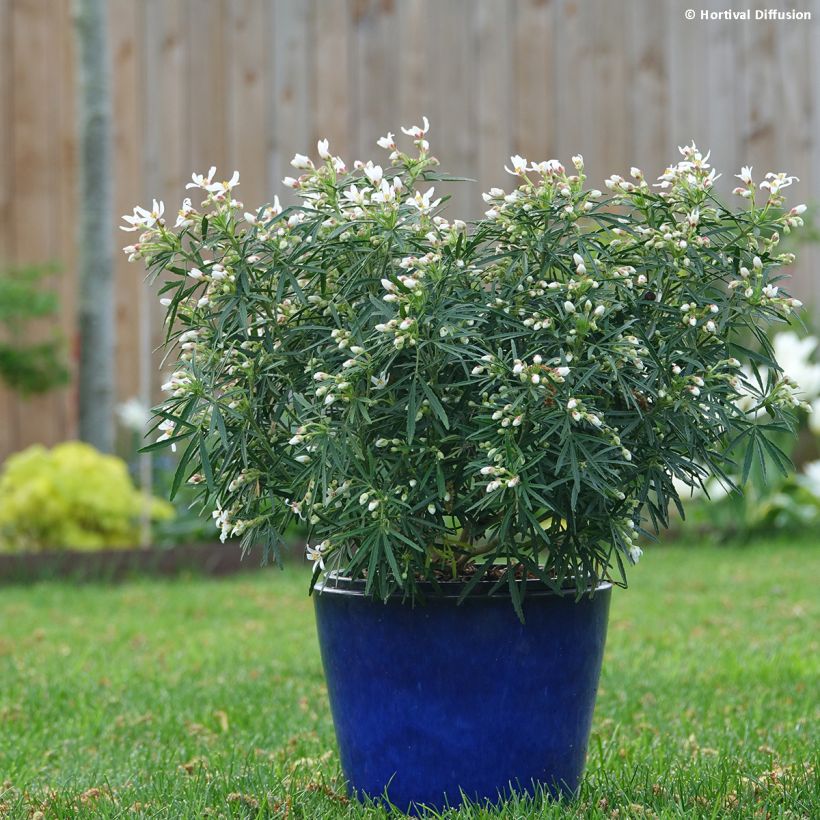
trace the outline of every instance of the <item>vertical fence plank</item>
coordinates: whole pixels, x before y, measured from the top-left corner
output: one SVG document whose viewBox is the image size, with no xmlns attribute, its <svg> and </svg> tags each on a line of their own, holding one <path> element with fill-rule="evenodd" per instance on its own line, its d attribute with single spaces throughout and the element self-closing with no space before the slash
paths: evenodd
<svg viewBox="0 0 820 820">
<path fill-rule="evenodd" d="M 273 7 L 273 56 L 272 121 L 269 125 L 273 141 L 273 149 L 270 155 L 273 165 L 272 172 L 277 182 L 277 189 L 281 188 L 279 180 L 293 170 L 288 164 L 295 153 L 311 151 L 311 139 L 313 131 L 310 91 L 313 86 L 312 74 L 315 65 L 313 61 L 314 7 L 312 0 L 301 0 L 297 4 L 284 0 L 275 0 Z M 287 202 L 293 202 L 295 198 L 290 191 L 282 198 Z"/>
<path fill-rule="evenodd" d="M 430 7 L 428 18 L 428 53 L 427 64 L 433 81 L 453 89 L 454 93 L 437 93 L 430 99 L 424 111 L 410 121 L 419 124 L 423 112 L 431 121 L 430 139 L 432 152 L 440 161 L 444 170 L 451 174 L 477 180 L 478 176 L 478 97 L 471 90 L 479 68 L 475 44 L 468 27 L 471 11 L 471 0 L 446 0 Z M 480 213 L 482 204 L 478 182 L 448 184 L 447 189 L 452 197 L 446 207 L 446 215 L 450 218 L 472 218 Z M 463 36 L 453 37 L 455 31 L 463 32 Z"/>
<path fill-rule="evenodd" d="M 397 62 L 398 78 L 396 95 L 398 100 L 398 122 L 405 126 L 421 122 L 421 116 L 428 112 L 432 96 L 432 86 L 434 79 L 429 67 L 429 45 L 427 35 L 427 22 L 431 13 L 431 4 L 426 0 L 401 0 L 398 7 L 400 36 L 396 45 L 398 50 Z M 432 6 L 433 13 L 438 6 Z"/>
<path fill-rule="evenodd" d="M 742 32 L 743 53 L 742 60 L 745 66 L 740 87 L 740 99 L 742 104 L 741 121 L 746 126 L 742 136 L 743 147 L 748 163 L 759 167 L 760 171 L 773 160 L 776 143 L 776 117 L 779 107 L 773 73 L 776 69 L 775 60 L 775 23 L 761 23 L 743 27 Z M 751 5 L 753 11 L 764 5 L 760 1 Z"/>
<path fill-rule="evenodd" d="M 264 81 L 264 66 L 267 47 L 265 21 L 265 6 L 256 0 L 242 0 L 228 4 L 229 23 L 228 74 L 229 83 L 228 162 L 226 173 L 238 169 L 241 174 L 240 197 L 250 211 L 272 198 L 272 193 L 268 189 L 266 176 L 257 171 L 265 167 L 265 153 L 266 99 Z"/>
<path fill-rule="evenodd" d="M 519 0 L 515 24 L 514 61 L 515 117 L 514 150 L 533 161 L 553 158 L 556 146 L 554 134 L 556 126 L 554 111 L 555 78 L 553 61 L 554 55 L 554 4 L 546 0 Z"/>
<path fill-rule="evenodd" d="M 144 61 L 142 57 L 144 24 L 143 8 L 126 0 L 114 0 L 110 13 L 112 63 L 114 69 L 112 86 L 113 130 L 116 181 L 114 195 L 116 225 L 111 228 L 117 232 L 117 249 L 133 240 L 136 234 L 119 231 L 120 215 L 130 212 L 135 204 L 150 204 L 149 195 L 160 193 L 148 191 L 144 181 L 146 122 L 142 102 Z M 115 260 L 116 302 L 116 368 L 118 401 L 137 395 L 139 389 L 138 374 L 140 359 L 138 340 L 138 315 L 143 272 L 138 265 L 128 265 L 123 254 L 118 253 Z"/>
<path fill-rule="evenodd" d="M 14 235 L 11 224 L 13 167 L 12 160 L 14 138 L 12 112 L 13 101 L 12 66 L 12 51 L 13 35 L 11 21 L 11 6 L 7 1 L 0 5 L 0 178 L 2 182 L 0 186 L 0 270 L 4 270 L 11 266 L 15 258 Z M 15 398 L 11 392 L 0 383 L 0 459 L 17 448 Z"/>
<path fill-rule="evenodd" d="M 554 79 L 555 157 L 566 164 L 574 153 L 583 153 L 588 164 L 594 162 L 584 140 L 585 132 L 584 125 L 577 113 L 580 94 L 594 94 L 594 89 L 581 88 L 578 79 L 579 68 L 586 58 L 585 45 L 579 3 L 575 0 L 556 0 L 554 9 L 556 37 L 554 43 L 553 70 L 552 75 Z"/>
<path fill-rule="evenodd" d="M 151 0 L 145 7 L 144 59 L 154 64 L 141 75 L 142 88 L 141 95 L 146 119 L 143 127 L 146 133 L 145 157 L 143 163 L 143 185 L 146 199 L 157 195 L 165 202 L 167 219 L 172 225 L 183 198 L 191 193 L 183 188 L 193 172 L 207 172 L 207 168 L 195 164 L 186 127 L 192 116 L 190 106 L 205 103 L 190 99 L 195 88 L 189 72 L 191 44 L 186 34 L 189 25 L 187 0 Z M 165 336 L 164 312 L 158 304 L 158 286 L 143 282 L 141 290 L 146 316 L 142 330 L 145 361 L 140 379 L 140 393 L 142 401 L 154 404 L 160 397 L 162 351 L 157 350 Z M 142 269 L 138 266 L 129 265 L 129 275 L 142 279 Z M 224 173 L 230 170 L 223 157 L 215 157 L 213 161 L 222 160 L 219 170 Z"/>
<path fill-rule="evenodd" d="M 15 236 L 15 263 L 20 266 L 57 262 L 53 222 L 56 204 L 51 194 L 51 170 L 54 166 L 55 146 L 52 116 L 56 106 L 57 87 L 51 78 L 56 68 L 54 50 L 57 32 L 43 3 L 30 0 L 12 5 L 12 95 L 11 120 L 14 130 L 12 157 L 13 167 L 13 207 L 10 213 L 12 229 Z M 59 439 L 59 425 L 55 412 L 55 398 L 53 393 L 27 398 L 18 398 L 15 403 L 16 447 L 21 448 L 40 440 L 51 443 Z M 34 337 L 39 338 L 51 332 L 38 321 L 31 324 Z"/>
<path fill-rule="evenodd" d="M 587 38 L 583 56 L 577 68 L 577 116 L 583 125 L 584 157 L 589 157 L 588 166 L 593 180 L 598 180 L 614 172 L 624 173 L 629 171 L 628 158 L 633 129 L 629 109 L 627 74 L 628 46 L 627 5 L 609 3 L 604 0 L 592 0 L 581 5 L 582 30 Z"/>
<path fill-rule="evenodd" d="M 701 47 L 708 34 L 711 22 L 696 20 L 689 22 L 681 21 L 680 9 L 669 9 L 667 20 L 669 52 L 669 107 L 667 114 L 671 139 L 674 146 L 683 145 L 695 140 L 700 147 L 706 147 L 709 139 L 705 99 L 711 84 L 706 74 L 707 69 Z M 675 153 L 667 162 L 677 161 L 680 157 Z"/>
<path fill-rule="evenodd" d="M 736 79 L 734 75 L 739 57 L 737 46 L 737 24 L 730 21 L 714 21 L 709 24 L 707 35 L 709 47 L 707 52 L 708 72 L 711 82 L 711 90 L 705 101 L 709 126 L 709 144 L 702 147 L 712 151 L 711 162 L 717 167 L 726 169 L 724 176 L 718 183 L 718 190 L 725 195 L 731 192 L 733 177 L 728 175 L 728 171 L 735 173 L 739 170 L 738 151 L 738 101 L 736 93 Z"/>
<path fill-rule="evenodd" d="M 352 163 L 354 113 L 348 103 L 352 96 L 351 68 L 352 30 L 351 15 L 346 0 L 325 0 L 318 5 L 314 19 L 315 71 L 313 79 L 314 113 L 314 131 L 311 145 L 320 139 L 328 139 L 333 153 Z"/>
<path fill-rule="evenodd" d="M 505 164 L 509 165 L 509 157 L 513 149 L 512 130 L 512 76 L 511 37 L 515 7 L 509 3 L 498 4 L 490 0 L 480 0 L 473 4 L 475 31 L 475 43 L 478 65 L 475 78 L 478 101 L 477 131 L 479 140 L 478 155 L 478 167 L 481 186 L 484 191 L 491 186 L 511 187 L 512 178 L 503 170 Z"/>
<path fill-rule="evenodd" d="M 796 54 L 810 54 L 810 33 L 820 22 L 813 20 L 810 24 L 800 23 L 780 27 L 776 29 L 775 50 L 777 96 L 779 103 L 773 160 L 777 165 L 773 171 L 789 171 L 801 180 L 787 191 L 787 203 L 790 207 L 817 197 L 818 179 L 812 168 L 812 149 L 818 133 L 812 126 L 812 77 L 819 77 L 808 70 L 797 70 L 794 62 Z M 798 266 L 790 271 L 795 278 L 792 288 L 805 303 L 816 307 L 818 303 L 818 280 L 815 271 L 819 255 L 816 242 L 800 244 Z"/>
<path fill-rule="evenodd" d="M 188 0 L 186 14 L 187 84 L 187 104 L 188 114 L 187 135 L 191 162 L 194 168 L 207 170 L 209 166 L 216 165 L 221 179 L 226 170 L 228 117 L 224 114 L 228 109 L 226 37 L 224 29 L 224 5 L 222 0 Z"/>
<path fill-rule="evenodd" d="M 627 158 L 629 165 L 638 165 L 649 177 L 657 177 L 674 158 L 672 152 L 674 148 L 668 130 L 668 119 L 661 115 L 669 106 L 667 57 L 668 53 L 667 4 L 634 0 L 628 5 L 629 19 L 628 58 L 630 62 L 626 84 L 629 101 L 628 115 L 633 125 Z"/>
<path fill-rule="evenodd" d="M 808 153 L 809 172 L 802 187 L 800 200 L 809 204 L 811 208 L 807 217 L 816 225 L 820 222 L 820 147 L 820 70 L 820 21 L 813 20 L 807 34 L 808 45 L 804 63 L 806 67 L 806 76 L 810 79 L 809 98 L 809 127 L 812 137 Z M 808 304 L 816 321 L 820 315 L 820 249 L 815 242 L 809 249 L 808 259 L 805 266 L 801 266 L 799 280 L 807 295 L 812 301 Z M 792 59 L 793 64 L 801 58 L 793 54 Z"/>
<path fill-rule="evenodd" d="M 397 106 L 394 91 L 395 76 L 393 65 L 393 56 L 395 45 L 399 38 L 395 8 L 395 0 L 354 0 L 351 6 L 353 31 L 351 103 L 356 114 L 354 122 L 354 142 L 356 158 L 374 157 L 376 151 L 375 140 L 389 130 L 395 130 Z"/>
<path fill-rule="evenodd" d="M 55 79 L 58 88 L 55 125 L 56 155 L 53 161 L 58 173 L 54 174 L 54 193 L 57 204 L 54 224 L 55 238 L 55 253 L 61 267 L 57 285 L 60 302 L 59 326 L 67 347 L 66 357 L 72 381 L 66 389 L 61 389 L 56 395 L 60 427 L 57 434 L 61 440 L 76 436 L 78 398 L 74 380 L 76 376 L 75 337 L 77 302 L 77 259 L 75 214 L 77 206 L 78 165 L 77 158 L 78 145 L 75 130 L 75 96 L 74 41 L 62 33 L 73 26 L 71 0 L 60 0 L 55 4 L 59 35 L 56 39 L 55 55 L 58 68 Z M 111 230 L 114 226 L 101 226 Z"/>
</svg>

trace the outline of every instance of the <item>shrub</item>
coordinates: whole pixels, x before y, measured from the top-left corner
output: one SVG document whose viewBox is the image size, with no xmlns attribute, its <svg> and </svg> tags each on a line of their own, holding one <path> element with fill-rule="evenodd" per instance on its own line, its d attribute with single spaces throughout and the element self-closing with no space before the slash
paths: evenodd
<svg viewBox="0 0 820 820">
<path fill-rule="evenodd" d="M 41 290 L 41 281 L 53 272 L 49 267 L 33 267 L 4 271 L 0 278 L 0 327 L 4 338 L 0 338 L 0 377 L 10 388 L 23 394 L 42 393 L 66 383 L 69 376 L 65 363 L 64 344 L 56 334 L 50 339 L 34 343 L 20 342 L 29 336 L 29 322 L 38 319 L 56 319 L 59 307 L 56 293 Z"/>
<path fill-rule="evenodd" d="M 771 352 L 764 327 L 788 319 L 799 304 L 778 285 L 778 268 L 794 259 L 777 248 L 780 234 L 802 224 L 803 206 L 784 212 L 782 191 L 794 178 L 771 173 L 758 187 L 744 168 L 737 191 L 747 207 L 731 210 L 712 195 L 715 173 L 694 145 L 652 186 L 639 170 L 607 180 L 608 196 L 586 187 L 581 156 L 569 172 L 556 160 L 536 163 L 512 156 L 513 191 L 490 190 L 486 218 L 473 227 L 442 217 L 434 186 L 444 182 L 429 151 L 425 128 L 407 129 L 416 149 L 405 154 L 390 134 L 380 140 L 394 167 L 357 163 L 352 174 L 321 140 L 318 165 L 302 154 L 292 160 L 302 176 L 284 180 L 303 197 L 301 205 L 283 211 L 278 202 L 248 213 L 235 197 L 238 173 L 224 183 L 196 173 L 188 187 L 201 192 L 202 204 L 186 200 L 173 229 L 165 226 L 161 202 L 126 217 L 127 228 L 143 232 L 126 253 L 172 275 L 164 287 L 170 344 L 179 344 L 179 368 L 165 386 L 170 396 L 157 413 L 165 443 L 184 445 L 180 476 L 196 484 L 222 532 L 274 548 L 294 515 L 309 522 L 316 566 L 366 580 L 368 590 L 383 597 L 399 589 L 412 597 L 420 580 L 469 579 L 468 587 L 487 575 L 509 585 L 517 604 L 516 577 L 535 577 L 554 587 L 571 581 L 583 589 L 603 578 L 624 579 L 625 565 L 641 557 L 635 534 L 667 524 L 669 506 L 680 504 L 674 479 L 699 486 L 711 475 L 726 477 L 738 452 L 741 480 L 764 455 L 784 469 L 788 460 L 772 441 L 799 403 Z M 764 352 L 752 355 L 739 341 L 749 334 Z"/>
<path fill-rule="evenodd" d="M 102 454 L 89 445 L 77 442 L 67 442 L 50 449 L 35 445 L 10 457 L 0 473 L 0 550 L 13 552 L 68 548 L 86 550 L 135 546 L 138 542 L 140 517 L 145 497 L 135 489 L 124 462 L 116 457 Z M 150 498 L 150 515 L 156 521 L 173 517 L 173 509 L 167 502 Z"/>
</svg>

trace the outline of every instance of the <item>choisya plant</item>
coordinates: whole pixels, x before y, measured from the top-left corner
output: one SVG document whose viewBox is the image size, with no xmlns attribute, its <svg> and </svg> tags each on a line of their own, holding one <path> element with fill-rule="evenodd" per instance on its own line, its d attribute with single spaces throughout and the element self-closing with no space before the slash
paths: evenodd
<svg viewBox="0 0 820 820">
<path fill-rule="evenodd" d="M 464 580 L 467 595 L 482 578 L 510 586 L 516 607 L 528 578 L 585 591 L 604 578 L 625 583 L 625 565 L 638 561 L 637 535 L 665 525 L 670 504 L 680 505 L 673 478 L 698 486 L 713 474 L 729 481 L 726 470 L 739 453 L 745 472 L 764 453 L 787 466 L 769 435 L 787 424 L 798 399 L 773 357 L 764 329 L 771 321 L 786 321 L 800 303 L 780 289 L 777 270 L 794 258 L 777 250 L 779 235 L 802 224 L 803 205 L 786 212 L 781 193 L 795 178 L 771 173 L 757 186 L 745 167 L 737 190 L 747 207 L 735 212 L 713 198 L 714 171 L 694 145 L 681 149 L 683 158 L 651 186 L 639 170 L 607 180 L 608 194 L 586 188 L 582 157 L 569 172 L 557 161 L 534 163 L 512 156 L 515 190 L 487 192 L 487 217 L 471 226 L 443 218 L 434 187 L 446 182 L 430 153 L 425 126 L 403 129 L 415 147 L 405 154 L 390 133 L 377 143 L 389 153 L 390 168 L 356 162 L 352 172 L 319 141 L 319 163 L 297 154 L 292 163 L 302 174 L 283 181 L 301 195 L 301 204 L 284 210 L 275 202 L 248 213 L 234 196 L 239 174 L 224 182 L 193 174 L 198 203 L 186 199 L 173 228 L 164 222 L 161 202 L 126 217 L 129 229 L 142 231 L 138 242 L 124 250 L 167 278 L 162 287 L 168 312 L 168 345 L 178 345 L 179 365 L 164 388 L 171 394 L 156 411 L 161 443 L 183 447 L 175 487 L 184 480 L 197 484 L 222 533 L 277 553 L 283 531 L 295 517 L 307 522 L 315 569 L 362 579 L 372 595 L 417 594 L 420 581 Z M 751 353 L 743 344 L 754 337 L 765 354 Z"/>
</svg>

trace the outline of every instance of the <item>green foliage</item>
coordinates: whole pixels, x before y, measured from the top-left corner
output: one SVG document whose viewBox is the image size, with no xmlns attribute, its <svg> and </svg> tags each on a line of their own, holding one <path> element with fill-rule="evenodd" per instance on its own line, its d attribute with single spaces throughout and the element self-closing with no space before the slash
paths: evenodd
<svg viewBox="0 0 820 820">
<path fill-rule="evenodd" d="M 161 442 L 183 448 L 175 486 L 188 479 L 223 532 L 275 550 L 294 515 L 308 522 L 316 567 L 366 579 L 369 592 L 384 597 L 398 590 L 413 598 L 418 581 L 470 577 L 465 594 L 490 571 L 518 600 L 520 575 L 586 588 L 604 577 L 624 580 L 625 564 L 639 560 L 636 533 L 667 525 L 669 505 L 680 505 L 675 479 L 697 487 L 712 474 L 728 481 L 736 452 L 741 482 L 762 458 L 784 471 L 789 461 L 773 440 L 799 403 L 791 381 L 783 377 L 764 332 L 768 323 L 787 320 L 799 304 L 779 288 L 778 268 L 794 259 L 777 251 L 779 235 L 801 225 L 802 206 L 784 213 L 779 190 L 792 181 L 783 175 L 769 177 L 766 203 L 756 202 L 753 182 L 740 190 L 750 207 L 735 212 L 712 197 L 713 170 L 694 146 L 682 149 L 685 159 L 665 172 L 656 191 L 635 168 L 633 184 L 615 176 L 607 181 L 611 196 L 586 188 L 581 157 L 571 175 L 556 161 L 530 165 L 522 157 L 512 157 L 517 190 L 486 193 L 490 211 L 473 229 L 439 215 L 431 183 L 442 183 L 422 129 L 411 129 L 418 154 L 404 154 L 386 137 L 394 168 L 387 172 L 370 162 L 351 176 L 322 143 L 324 164 L 296 155 L 294 165 L 306 173 L 287 182 L 301 193 L 303 204 L 283 212 L 277 202 L 248 214 L 233 197 L 239 174 L 222 184 L 195 174 L 191 186 L 203 190 L 201 209 L 186 201 L 173 231 L 164 226 L 161 203 L 127 218 L 144 233 L 126 252 L 171 275 L 163 288 L 168 308 L 168 342 L 179 345 L 179 367 L 165 386 L 170 396 L 158 411 Z M 760 354 L 739 344 L 747 335 L 759 341 Z"/>
<path fill-rule="evenodd" d="M 746 483 L 742 491 L 725 492 L 718 483 L 709 484 L 710 497 L 702 496 L 692 500 L 684 499 L 686 521 L 672 522 L 672 531 L 688 538 L 698 535 L 711 539 L 743 541 L 767 536 L 776 532 L 800 533 L 820 522 L 820 498 L 797 476 L 789 475 L 773 482 L 763 482 L 758 476 Z"/>
<path fill-rule="evenodd" d="M 8 552 L 69 549 L 91 550 L 135 546 L 138 542 L 139 518 L 143 510 L 144 498 L 133 486 L 125 464 L 121 459 L 100 453 L 85 443 L 67 442 L 48 450 L 37 444 L 10 457 L 0 473 L 0 551 Z M 173 517 L 173 508 L 165 501 L 149 499 L 150 516 L 155 520 L 165 520 Z"/>
<path fill-rule="evenodd" d="M 701 491 L 690 492 L 690 488 L 679 487 L 687 518 L 670 522 L 673 532 L 684 537 L 693 537 L 698 534 L 725 540 L 759 538 L 778 532 L 797 532 L 820 523 L 820 413 L 820 365 L 816 361 L 817 335 L 798 335 L 790 331 L 777 333 L 771 340 L 776 359 L 783 364 L 786 373 L 799 387 L 798 396 L 812 412 L 797 412 L 798 437 L 785 434 L 775 436 L 773 441 L 782 451 L 788 453 L 796 467 L 796 474 L 783 475 L 771 458 L 764 458 L 753 467 L 742 489 L 730 490 L 714 478 L 706 483 L 708 494 Z"/>
<path fill-rule="evenodd" d="M 19 340 L 26 339 L 30 321 L 38 319 L 56 319 L 59 307 L 56 293 L 42 290 L 42 280 L 54 271 L 48 267 L 29 267 L 7 271 L 0 276 L 0 366 L 0 377 L 13 389 L 25 395 L 44 392 L 68 382 L 68 373 L 64 360 L 63 341 L 55 334 L 51 340 L 34 343 L 24 343 Z"/>
<path fill-rule="evenodd" d="M 401 816 L 347 802 L 309 601 L 304 596 L 307 574 L 296 569 L 291 573 L 265 572 L 222 579 L 136 580 L 112 586 L 46 582 L 33 587 L 5 587 L 0 596 L 0 715 L 2 722 L 0 803 L 14 820 L 43 812 L 48 820 L 198 820 L 221 817 L 260 820 L 394 820 Z M 522 799 L 491 808 L 472 806 L 443 814 L 449 820 L 563 820 L 671 818 L 820 818 L 820 722 L 817 718 L 818 645 L 820 546 L 809 532 L 803 538 L 738 547 L 683 544 L 660 548 L 634 572 L 630 593 L 615 592 L 586 773 L 579 798 L 573 803 Z"/>
</svg>

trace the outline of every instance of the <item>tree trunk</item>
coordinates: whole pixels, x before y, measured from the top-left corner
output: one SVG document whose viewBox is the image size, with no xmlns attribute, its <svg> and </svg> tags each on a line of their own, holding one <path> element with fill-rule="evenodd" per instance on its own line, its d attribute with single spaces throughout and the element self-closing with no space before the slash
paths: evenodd
<svg viewBox="0 0 820 820">
<path fill-rule="evenodd" d="M 111 66 L 109 58 L 107 0 L 74 0 L 76 30 L 80 161 L 79 244 L 79 328 L 80 350 L 79 375 L 79 437 L 104 452 L 112 452 L 114 444 L 114 266 L 111 101 L 109 83 Z"/>
</svg>

